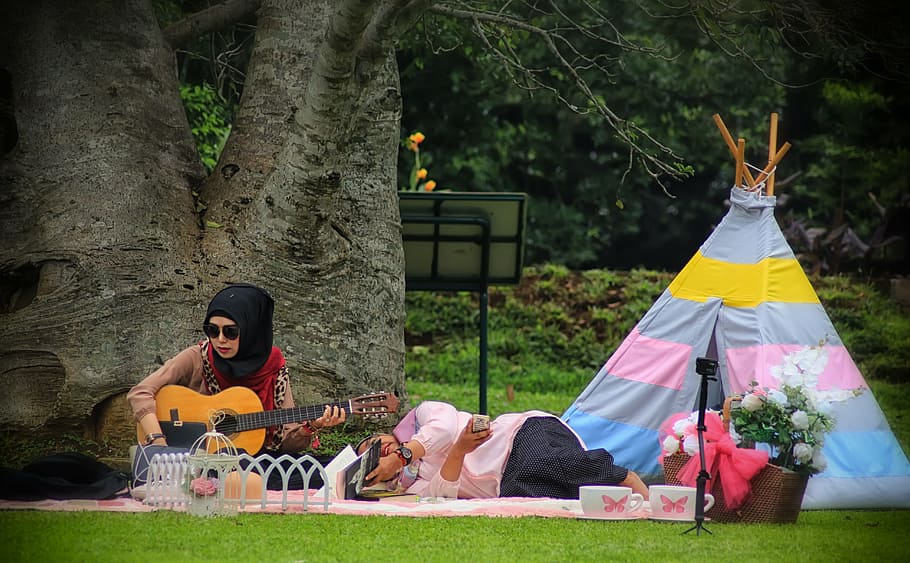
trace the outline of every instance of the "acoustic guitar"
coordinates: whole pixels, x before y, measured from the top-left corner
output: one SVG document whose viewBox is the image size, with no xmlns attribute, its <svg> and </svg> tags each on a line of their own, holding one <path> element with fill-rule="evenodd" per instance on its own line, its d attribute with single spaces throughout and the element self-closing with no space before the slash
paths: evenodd
<svg viewBox="0 0 910 563">
<path fill-rule="evenodd" d="M 168 385 L 161 388 L 156 395 L 156 413 L 160 422 L 186 422 L 205 423 L 209 431 L 217 431 L 229 438 L 237 449 L 243 449 L 254 455 L 263 447 L 267 427 L 315 419 L 323 415 L 326 405 L 343 409 L 348 415 L 381 416 L 396 412 L 400 400 L 392 393 L 378 393 L 363 395 L 344 401 L 323 403 L 315 405 L 265 411 L 257 394 L 246 387 L 232 387 L 213 395 L 205 395 L 180 385 Z M 144 433 L 137 424 L 137 438 L 140 444 L 144 442 Z"/>
</svg>

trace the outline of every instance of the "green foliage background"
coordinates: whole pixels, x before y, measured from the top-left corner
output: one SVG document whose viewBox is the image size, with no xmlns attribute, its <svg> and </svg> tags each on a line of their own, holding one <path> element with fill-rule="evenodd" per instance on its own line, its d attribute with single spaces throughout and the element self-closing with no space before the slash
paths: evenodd
<svg viewBox="0 0 910 563">
<path fill-rule="evenodd" d="M 513 385 L 519 391 L 539 392 L 585 385 L 664 290 L 675 274 L 646 270 L 624 272 L 605 270 L 572 271 L 558 265 L 527 268 L 519 286 L 491 288 L 489 302 L 489 378 L 493 386 Z M 813 278 L 812 282 L 835 327 L 862 372 L 870 378 L 896 382 L 910 382 L 910 320 L 893 300 L 871 285 L 842 276 Z M 407 293 L 406 341 L 408 345 L 407 380 L 457 384 L 475 384 L 477 376 L 478 338 L 477 319 L 479 308 L 476 293 Z"/>
<path fill-rule="evenodd" d="M 780 113 L 779 144 L 789 140 L 794 146 L 778 169 L 781 221 L 827 231 L 845 225 L 864 243 L 882 242 L 886 220 L 879 208 L 897 210 L 910 198 L 910 130 L 901 116 L 910 114 L 910 85 L 862 69 L 862 51 L 807 44 L 815 56 L 805 57 L 786 47 L 781 31 L 765 12 L 755 11 L 749 18 L 729 11 L 729 20 L 704 27 L 679 8 L 656 2 L 640 4 L 610 3 L 608 13 L 630 50 L 587 36 L 574 42 L 578 50 L 598 54 L 598 61 L 610 69 L 609 76 L 590 67 L 580 72 L 600 99 L 619 115 L 639 125 L 678 155 L 678 166 L 690 172 L 685 179 L 668 183 L 669 196 L 637 166 L 627 174 L 630 154 L 551 59 L 538 37 L 518 29 L 500 35 L 496 46 L 515 50 L 529 68 L 550 68 L 547 77 L 565 100 L 546 90 L 529 90 L 520 75 L 506 67 L 471 31 L 469 23 L 428 14 L 397 44 L 403 103 L 401 138 L 419 130 L 428 137 L 421 147 L 421 161 L 439 190 L 520 191 L 531 195 L 526 243 L 528 264 L 559 263 L 573 269 L 679 269 L 712 228 L 728 195 L 734 164 L 710 116 L 719 112 L 734 136 L 746 138 L 747 160 L 758 166 L 766 162 L 770 112 Z M 210 172 L 215 166 L 241 95 L 255 29 L 255 19 L 202 38 L 176 56 L 182 94 L 201 159 Z M 795 237 L 792 242 L 805 260 L 825 273 L 852 272 L 873 277 L 908 268 L 874 245 L 864 257 L 840 258 L 836 242 L 822 249 Z M 208 5 L 204 0 L 154 0 L 161 26 Z M 731 28 L 742 51 L 735 58 L 725 51 L 733 46 L 706 35 Z M 399 160 L 399 186 L 407 186 L 414 155 L 402 147 Z M 581 2 L 561 6 L 577 23 L 594 25 Z M 531 22 L 544 27 L 551 23 L 541 11 Z"/>
<path fill-rule="evenodd" d="M 180 92 L 186 111 L 192 134 L 196 142 L 198 153 L 203 164 L 209 173 L 214 170 L 231 130 L 233 106 L 216 92 L 213 87 L 207 84 L 199 85 L 185 85 L 181 86 Z"/>
<path fill-rule="evenodd" d="M 673 149 L 694 172 L 693 177 L 669 184 L 669 198 L 637 167 L 626 177 L 628 151 L 595 115 L 576 113 L 545 91 L 530 92 L 520 87 L 470 32 L 447 20 L 425 18 L 402 43 L 398 56 L 404 101 L 403 135 L 418 129 L 428 136 L 422 150 L 440 190 L 521 191 L 530 194 L 527 248 L 528 263 L 560 263 L 574 269 L 601 268 L 630 269 L 638 267 L 677 270 L 714 225 L 732 182 L 733 162 L 711 117 L 719 112 L 734 136 L 746 138 L 747 160 L 759 165 L 766 162 L 770 112 L 780 113 L 778 144 L 788 141 L 794 146 L 777 170 L 784 213 L 823 230 L 846 222 L 862 240 L 869 241 L 884 221 L 869 193 L 885 208 L 896 208 L 907 194 L 908 134 L 900 115 L 908 100 L 907 85 L 883 80 L 822 56 L 808 61 L 785 48 L 775 27 L 745 26 L 737 37 L 754 58 L 730 58 L 689 18 L 654 19 L 632 5 L 613 5 L 609 13 L 626 38 L 642 48 L 627 52 L 580 42 L 579 48 L 593 48 L 616 60 L 610 79 L 592 72 L 585 74 L 593 88 L 616 113 L 635 122 Z M 545 54 L 537 38 L 514 32 L 510 44 L 531 68 L 545 65 Z M 855 260 L 849 264 L 822 263 L 829 270 L 872 272 L 872 265 Z M 568 100 L 584 109 L 585 103 L 569 94 Z"/>
</svg>

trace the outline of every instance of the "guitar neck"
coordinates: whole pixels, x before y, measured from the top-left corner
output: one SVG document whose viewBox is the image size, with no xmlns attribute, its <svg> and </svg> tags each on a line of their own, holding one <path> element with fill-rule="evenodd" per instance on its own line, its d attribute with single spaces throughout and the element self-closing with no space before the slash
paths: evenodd
<svg viewBox="0 0 910 563">
<path fill-rule="evenodd" d="M 350 415 L 353 409 L 351 400 L 337 402 L 331 402 L 318 405 L 295 407 L 283 409 L 233 415 L 237 424 L 236 431 L 242 432 L 262 428 L 282 425 L 288 423 L 302 422 L 318 418 L 324 414 L 326 404 L 330 407 L 338 407 Z"/>
</svg>

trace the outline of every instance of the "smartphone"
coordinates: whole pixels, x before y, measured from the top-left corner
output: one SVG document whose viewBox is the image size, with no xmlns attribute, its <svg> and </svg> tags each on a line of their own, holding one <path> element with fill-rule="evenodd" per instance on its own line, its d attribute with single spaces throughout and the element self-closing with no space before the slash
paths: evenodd
<svg viewBox="0 0 910 563">
<path fill-rule="evenodd" d="M 478 432 L 489 429 L 490 422 L 490 418 L 488 415 L 478 414 L 473 414 L 472 432 Z"/>
</svg>

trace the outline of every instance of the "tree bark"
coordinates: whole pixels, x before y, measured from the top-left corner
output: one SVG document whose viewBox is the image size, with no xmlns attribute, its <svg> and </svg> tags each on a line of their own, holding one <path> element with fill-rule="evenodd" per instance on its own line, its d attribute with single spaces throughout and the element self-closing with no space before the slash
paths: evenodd
<svg viewBox="0 0 910 563">
<path fill-rule="evenodd" d="M 201 337 L 199 326 L 208 299 L 226 282 L 247 281 L 265 286 L 276 298 L 275 343 L 285 350 L 297 402 L 310 403 L 382 389 L 404 397 L 404 272 L 395 180 L 401 95 L 392 51 L 366 59 L 337 42 L 339 30 L 349 29 L 353 42 L 371 13 L 373 2 L 284 0 L 265 1 L 260 8 L 256 42 L 239 115 L 218 168 L 205 180 L 179 98 L 172 56 L 146 2 L 136 0 L 117 3 L 39 0 L 0 7 L 0 66 L 11 71 L 20 141 L 0 162 L 0 382 L 0 421 L 9 427 L 28 428 L 81 424 L 90 429 L 94 410 L 150 373 L 160 362 Z M 194 211 L 194 189 L 209 206 L 203 222 Z"/>
<path fill-rule="evenodd" d="M 151 9 L 141 0 L 110 3 L 85 0 L 64 3 L 42 0 L 5 4 L 0 15 L 0 59 L 12 76 L 19 137 L 15 150 L 0 161 L 0 297 L 0 424 L 16 427 L 86 423 L 96 404 L 128 388 L 155 367 L 157 358 L 169 355 L 194 338 L 201 296 L 210 290 L 198 278 L 195 266 L 198 230 L 191 191 L 203 176 L 180 102 L 170 53 L 165 47 Z"/>
<path fill-rule="evenodd" d="M 296 395 L 306 401 L 376 390 L 393 391 L 404 398 L 404 262 L 397 202 L 396 163 L 401 106 L 397 70 L 391 50 L 378 63 L 359 66 L 357 56 L 340 56 L 323 44 L 331 19 L 343 10 L 335 1 L 276 0 L 264 2 L 259 12 L 256 40 L 241 108 L 230 140 L 204 192 L 209 207 L 207 217 L 223 228 L 206 230 L 205 253 L 214 271 L 229 271 L 263 283 L 276 295 L 276 333 L 287 353 Z M 335 105 L 315 120 L 312 109 L 326 95 Z M 327 67 L 335 68 L 330 90 L 323 87 Z M 342 20 L 349 23 L 355 16 L 347 13 Z"/>
</svg>

